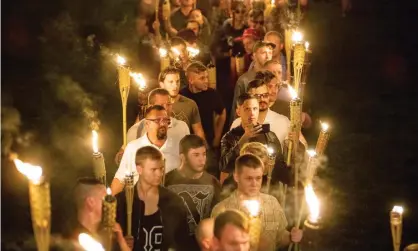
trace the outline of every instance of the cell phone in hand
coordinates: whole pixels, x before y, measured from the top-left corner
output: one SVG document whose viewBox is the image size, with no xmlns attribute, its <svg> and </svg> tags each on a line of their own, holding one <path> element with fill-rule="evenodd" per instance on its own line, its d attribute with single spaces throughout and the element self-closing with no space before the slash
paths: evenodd
<svg viewBox="0 0 418 251">
<path fill-rule="evenodd" d="M 262 124 L 262 129 L 260 133 L 266 133 L 270 132 L 270 124 Z"/>
</svg>

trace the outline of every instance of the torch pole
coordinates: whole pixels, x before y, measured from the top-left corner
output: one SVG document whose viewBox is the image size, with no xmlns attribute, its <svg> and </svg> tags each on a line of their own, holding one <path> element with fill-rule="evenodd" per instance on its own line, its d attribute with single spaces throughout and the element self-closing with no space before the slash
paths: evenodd
<svg viewBox="0 0 418 251">
<path fill-rule="evenodd" d="M 129 93 L 130 85 L 130 74 L 129 76 L 130 70 L 126 67 L 122 65 L 119 65 L 118 68 L 119 86 L 121 98 L 122 108 L 122 113 L 123 119 L 122 117 L 123 131 L 123 146 L 126 147 L 127 141 L 127 123 L 126 119 L 127 115 L 126 113 L 127 107 L 127 101 Z"/>
<path fill-rule="evenodd" d="M 102 220 L 104 228 L 105 234 L 105 238 L 104 242 L 105 250 L 112 250 L 113 228 L 116 222 L 116 212 L 117 202 L 115 197 L 111 195 L 111 190 L 110 192 L 108 188 L 108 193 L 105 197 L 103 201 L 103 209 Z"/>
<path fill-rule="evenodd" d="M 127 237 L 132 237 L 132 209 L 133 205 L 134 187 L 134 180 L 133 173 L 128 173 L 130 174 L 126 174 L 125 179 L 125 190 L 127 209 L 126 207 L 127 213 Z"/>
<path fill-rule="evenodd" d="M 291 58 L 291 52 L 292 42 L 291 38 L 292 36 L 292 32 L 290 28 L 286 28 L 288 29 L 285 29 L 285 43 L 286 61 L 286 77 L 288 82 L 290 83 L 291 71 L 290 72 Z"/>
</svg>

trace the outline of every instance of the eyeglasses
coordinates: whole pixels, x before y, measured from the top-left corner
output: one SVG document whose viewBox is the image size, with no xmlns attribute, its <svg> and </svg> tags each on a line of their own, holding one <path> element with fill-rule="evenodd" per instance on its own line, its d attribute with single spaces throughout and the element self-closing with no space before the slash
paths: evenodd
<svg viewBox="0 0 418 251">
<path fill-rule="evenodd" d="M 269 93 L 266 93 L 262 94 L 255 94 L 254 96 L 259 100 L 264 98 L 264 99 L 269 97 Z"/>
<path fill-rule="evenodd" d="M 171 119 L 169 118 L 157 118 L 155 119 L 147 119 L 145 120 L 151 121 L 160 125 L 170 125 L 171 123 Z"/>
</svg>

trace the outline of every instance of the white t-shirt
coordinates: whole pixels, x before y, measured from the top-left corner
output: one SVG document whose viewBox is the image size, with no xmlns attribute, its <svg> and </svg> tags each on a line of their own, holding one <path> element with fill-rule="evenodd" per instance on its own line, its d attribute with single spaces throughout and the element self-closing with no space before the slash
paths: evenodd
<svg viewBox="0 0 418 251">
<path fill-rule="evenodd" d="M 268 110 L 265 119 L 262 124 L 270 124 L 270 130 L 275 133 L 280 142 L 282 146 L 284 145 L 284 141 L 287 137 L 289 133 L 290 122 L 288 118 L 269 109 Z M 230 128 L 231 129 L 238 127 L 241 123 L 241 118 L 236 118 L 233 122 Z"/>
<path fill-rule="evenodd" d="M 185 136 L 190 134 L 190 132 L 189 128 L 185 122 L 177 119 L 173 117 L 171 117 L 171 124 L 169 125 L 167 133 L 170 135 L 174 135 L 174 136 L 182 138 Z M 142 120 L 136 123 L 132 126 L 131 126 L 127 132 L 127 141 L 128 143 L 138 138 L 138 128 L 140 131 L 140 137 L 141 137 L 146 133 L 145 126 L 145 121 L 143 118 Z"/>
<path fill-rule="evenodd" d="M 164 156 L 165 162 L 165 174 L 172 170 L 180 166 L 181 161 L 179 154 L 179 145 L 181 138 L 172 135 L 168 133 L 166 141 L 163 146 L 159 148 L 152 144 L 149 140 L 147 134 L 143 136 L 128 143 L 126 147 L 118 169 L 116 173 L 114 178 L 118 179 L 123 184 L 126 173 L 133 172 L 134 176 L 134 183 L 136 183 L 139 178 L 136 169 L 135 159 L 137 150 L 142 147 L 147 146 L 153 146 L 161 151 Z"/>
</svg>

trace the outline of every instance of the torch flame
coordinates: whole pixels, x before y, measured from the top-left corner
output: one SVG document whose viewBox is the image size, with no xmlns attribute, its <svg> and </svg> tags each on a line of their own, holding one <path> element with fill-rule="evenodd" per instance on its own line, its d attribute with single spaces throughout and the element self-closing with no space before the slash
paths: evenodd
<svg viewBox="0 0 418 251">
<path fill-rule="evenodd" d="M 125 65 L 126 63 L 126 59 L 123 57 L 119 55 L 117 55 L 117 59 L 116 60 L 119 65 Z"/>
<path fill-rule="evenodd" d="M 192 57 L 196 57 L 200 52 L 200 50 L 196 48 L 191 47 L 187 47 L 187 50 L 190 56 Z"/>
<path fill-rule="evenodd" d="M 180 51 L 176 48 L 171 48 L 171 50 L 178 58 L 180 55 Z"/>
<path fill-rule="evenodd" d="M 309 42 L 306 41 L 305 44 L 305 50 L 309 50 L 309 46 L 310 46 Z"/>
<path fill-rule="evenodd" d="M 110 187 L 109 186 L 106 190 L 107 195 L 112 195 L 112 191 Z"/>
<path fill-rule="evenodd" d="M 140 73 L 134 73 L 130 72 L 130 75 L 138 85 L 139 89 L 141 90 L 145 89 L 146 85 L 146 82 L 144 76 Z"/>
<path fill-rule="evenodd" d="M 94 153 L 98 153 L 99 152 L 98 147 L 98 133 L 94 130 L 92 130 L 92 145 L 93 151 Z"/>
<path fill-rule="evenodd" d="M 329 128 L 329 124 L 324 122 L 321 122 L 322 131 L 326 132 L 326 130 L 327 132 Z"/>
<path fill-rule="evenodd" d="M 252 217 L 255 217 L 259 215 L 260 207 L 260 203 L 256 200 L 247 200 L 243 201 L 244 206 L 246 207 Z"/>
<path fill-rule="evenodd" d="M 397 206 L 395 205 L 392 210 L 392 212 L 400 214 L 404 214 L 403 213 L 404 210 L 402 206 Z"/>
<path fill-rule="evenodd" d="M 311 157 L 315 157 L 316 155 L 316 151 L 312 149 L 308 149 L 310 150 L 307 150 L 307 152 L 310 158 Z"/>
<path fill-rule="evenodd" d="M 305 198 L 309 208 L 309 221 L 313 223 L 316 223 L 318 220 L 319 216 L 319 212 L 320 204 L 318 199 L 313 189 L 312 184 L 308 184 L 305 188 Z"/>
<path fill-rule="evenodd" d="M 25 163 L 18 159 L 14 159 L 14 164 L 15 162 L 16 167 L 20 173 L 24 174 L 28 179 L 34 183 L 39 183 L 40 180 L 42 176 L 42 168 L 39 166 L 35 166 L 28 163 Z"/>
<path fill-rule="evenodd" d="M 271 0 L 271 5 L 275 5 L 275 0 Z"/>
<path fill-rule="evenodd" d="M 292 99 L 297 99 L 298 97 L 296 90 L 292 87 L 293 86 L 288 85 L 288 89 Z"/>
<path fill-rule="evenodd" d="M 269 146 L 268 148 L 267 146 L 267 150 L 269 155 L 273 155 L 274 153 L 274 149 L 273 148 Z"/>
<path fill-rule="evenodd" d="M 79 244 L 82 246 L 84 250 L 89 251 L 104 251 L 104 250 L 103 246 L 89 235 L 84 233 L 81 233 L 78 237 Z"/>
<path fill-rule="evenodd" d="M 292 41 L 296 43 L 301 42 L 303 39 L 303 34 L 301 32 L 297 31 L 295 31 L 294 33 L 293 31 L 292 37 Z"/>
<path fill-rule="evenodd" d="M 168 53 L 166 49 L 164 48 L 159 48 L 159 51 L 160 57 L 166 57 Z"/>
</svg>

